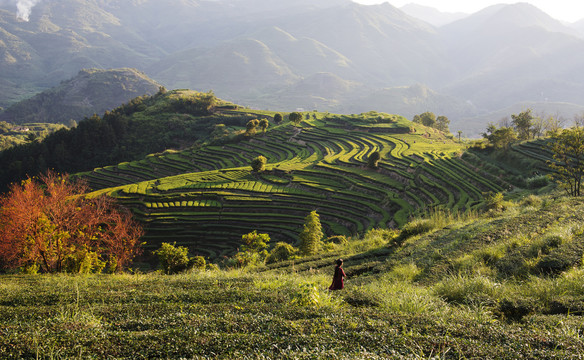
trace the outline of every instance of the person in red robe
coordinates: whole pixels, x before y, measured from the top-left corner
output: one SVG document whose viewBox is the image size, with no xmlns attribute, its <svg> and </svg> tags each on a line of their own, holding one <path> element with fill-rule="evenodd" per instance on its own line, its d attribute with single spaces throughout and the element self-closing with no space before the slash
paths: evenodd
<svg viewBox="0 0 584 360">
<path fill-rule="evenodd" d="M 329 286 L 329 290 L 339 290 L 344 288 L 344 279 L 346 275 L 343 269 L 342 270 L 343 260 L 339 258 L 336 262 L 336 265 L 332 283 L 330 287 Z"/>
</svg>

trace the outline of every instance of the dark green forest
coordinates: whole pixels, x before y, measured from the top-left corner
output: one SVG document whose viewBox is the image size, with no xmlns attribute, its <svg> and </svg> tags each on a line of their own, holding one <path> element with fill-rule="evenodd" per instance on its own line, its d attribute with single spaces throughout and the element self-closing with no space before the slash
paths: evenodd
<svg viewBox="0 0 584 360">
<path fill-rule="evenodd" d="M 60 172 L 74 173 L 144 157 L 149 154 L 171 149 L 188 147 L 207 140 L 218 124 L 240 127 L 244 126 L 251 117 L 237 114 L 233 115 L 217 112 L 217 106 L 225 106 L 211 93 L 202 93 L 191 91 L 161 91 L 155 95 L 138 97 L 111 111 L 106 112 L 101 116 L 95 115 L 80 121 L 76 127 L 69 129 L 63 128 L 38 141 L 31 141 L 8 149 L 0 153 L 0 183 L 4 189 L 8 184 L 50 169 Z"/>
</svg>

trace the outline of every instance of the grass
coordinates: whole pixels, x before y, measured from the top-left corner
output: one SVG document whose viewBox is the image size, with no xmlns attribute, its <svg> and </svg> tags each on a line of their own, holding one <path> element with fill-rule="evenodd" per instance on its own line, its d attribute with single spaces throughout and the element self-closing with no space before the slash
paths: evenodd
<svg viewBox="0 0 584 360">
<path fill-rule="evenodd" d="M 584 301 L 583 232 L 578 220 L 584 215 L 584 203 L 579 199 L 559 198 L 555 196 L 539 197 L 536 206 L 512 206 L 494 216 L 485 217 L 473 212 L 459 214 L 437 209 L 416 220 L 431 225 L 432 229 L 403 239 L 396 230 L 371 229 L 361 238 L 350 238 L 347 244 L 330 244 L 325 252 L 318 255 L 252 268 L 186 273 L 167 277 L 159 273 L 79 276 L 57 275 L 3 275 L 0 279 L 0 357 L 7 358 L 251 358 L 309 359 L 316 358 L 466 359 L 477 358 L 515 359 L 520 358 L 548 358 L 577 359 L 584 350 Z M 569 268 L 550 274 L 537 271 L 537 263 L 551 254 L 562 260 L 577 259 Z M 340 257 L 345 258 L 346 289 L 328 293 L 334 261 Z M 530 263 L 527 273 L 509 263 Z"/>
</svg>

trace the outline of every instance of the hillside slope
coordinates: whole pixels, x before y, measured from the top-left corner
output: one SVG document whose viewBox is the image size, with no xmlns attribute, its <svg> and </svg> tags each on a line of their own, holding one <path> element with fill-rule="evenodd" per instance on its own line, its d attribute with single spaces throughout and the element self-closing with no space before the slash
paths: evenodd
<svg viewBox="0 0 584 360">
<path fill-rule="evenodd" d="M 434 226 L 430 232 L 400 238 L 390 231 L 372 231 L 346 245 L 336 245 L 316 255 L 274 264 L 268 267 L 198 271 L 169 276 L 162 273 L 71 276 L 3 275 L 0 296 L 0 326 L 10 331 L 0 331 L 0 355 L 7 358 L 35 358 L 36 354 L 56 352 L 65 357 L 75 357 L 81 352 L 105 357 L 150 358 L 211 358 L 226 359 L 256 357 L 302 359 L 323 358 L 356 359 L 459 359 L 463 358 L 498 359 L 577 359 L 584 350 L 582 339 L 582 316 L 584 312 L 584 270 L 581 262 L 584 251 L 581 218 L 584 214 L 584 205 L 581 200 L 556 197 L 529 197 L 487 217 L 473 217 L 429 220 Z M 343 257 L 347 277 L 344 290 L 329 292 L 334 261 Z"/>
<path fill-rule="evenodd" d="M 516 186 L 523 187 L 526 181 L 522 175 L 490 164 L 479 154 L 462 156 L 463 147 L 437 130 L 414 124 L 399 116 L 373 112 L 350 116 L 313 112 L 304 113 L 302 125 L 297 127 L 288 122 L 275 125 L 273 112 L 219 108 L 209 119 L 215 121 L 215 140 L 184 149 L 151 154 L 141 160 L 97 168 L 82 175 L 97 194 L 108 193 L 130 206 L 146 227 L 148 247 L 154 248 L 164 241 L 175 241 L 190 248 L 193 252 L 214 258 L 234 252 L 243 234 L 256 230 L 268 233 L 275 240 L 295 243 L 305 217 L 312 210 L 319 211 L 326 234 L 354 236 L 373 228 L 402 227 L 412 214 L 430 208 L 447 208 L 453 211 L 465 211 L 481 206 L 485 193 L 506 191 Z M 539 156 L 537 151 L 522 151 L 519 146 L 513 153 L 525 158 L 525 167 L 535 169 L 545 156 Z M 255 117 L 269 120 L 267 132 L 245 133 L 245 122 Z M 251 160 L 260 155 L 266 156 L 268 162 L 266 172 L 254 173 L 250 166 Z M 367 159 L 374 151 L 379 151 L 382 159 L 378 169 L 367 168 Z"/>
<path fill-rule="evenodd" d="M 30 99 L 17 103 L 0 113 L 0 120 L 15 124 L 20 124 L 33 122 L 42 123 L 60 123 L 68 125 L 71 120 L 79 121 L 94 114 L 102 114 L 119 106 L 138 96 L 153 95 L 159 90 L 160 85 L 135 69 L 118 69 L 106 70 L 90 69 L 80 71 L 74 78 L 62 82 L 59 86 L 36 95 Z"/>
</svg>

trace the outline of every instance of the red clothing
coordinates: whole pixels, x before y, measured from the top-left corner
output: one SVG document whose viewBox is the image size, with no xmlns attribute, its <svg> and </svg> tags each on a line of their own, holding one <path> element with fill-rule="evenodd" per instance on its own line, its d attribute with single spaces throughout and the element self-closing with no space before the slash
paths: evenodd
<svg viewBox="0 0 584 360">
<path fill-rule="evenodd" d="M 343 269 L 339 266 L 335 266 L 335 271 L 332 283 L 328 290 L 339 290 L 344 288 L 344 277 L 346 276 Z"/>
</svg>

